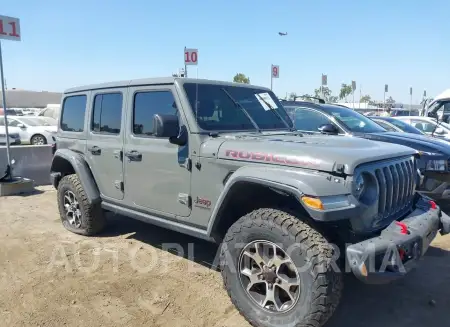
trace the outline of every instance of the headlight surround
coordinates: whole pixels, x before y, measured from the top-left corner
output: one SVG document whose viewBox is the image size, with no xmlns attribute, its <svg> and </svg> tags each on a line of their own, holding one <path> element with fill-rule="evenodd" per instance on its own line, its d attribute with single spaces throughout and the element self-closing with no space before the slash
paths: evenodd
<svg viewBox="0 0 450 327">
<path fill-rule="evenodd" d="M 371 205 L 376 201 L 378 194 L 377 183 L 375 177 L 369 173 L 364 172 L 354 176 L 355 177 L 352 184 L 352 194 L 358 201 L 367 205 Z"/>
<path fill-rule="evenodd" d="M 365 190 L 366 182 L 363 174 L 360 174 L 356 176 L 353 183 L 353 195 L 358 199 L 360 199 L 363 194 L 364 190 Z"/>
</svg>

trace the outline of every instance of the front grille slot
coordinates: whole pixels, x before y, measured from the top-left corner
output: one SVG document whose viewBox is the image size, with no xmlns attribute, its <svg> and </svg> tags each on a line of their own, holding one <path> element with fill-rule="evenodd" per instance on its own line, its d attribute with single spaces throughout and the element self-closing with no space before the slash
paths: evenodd
<svg viewBox="0 0 450 327">
<path fill-rule="evenodd" d="M 361 167 L 361 172 L 368 173 L 375 177 L 378 187 L 378 219 L 383 219 L 403 214 L 411 204 L 414 195 L 415 185 L 416 164 L 413 157 L 408 157 L 399 159 L 382 162 Z"/>
</svg>

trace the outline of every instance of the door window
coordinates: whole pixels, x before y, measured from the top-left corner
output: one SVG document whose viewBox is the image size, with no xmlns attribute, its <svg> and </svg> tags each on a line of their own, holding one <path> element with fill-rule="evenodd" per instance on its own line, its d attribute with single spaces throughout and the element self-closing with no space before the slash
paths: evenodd
<svg viewBox="0 0 450 327">
<path fill-rule="evenodd" d="M 84 130 L 85 113 L 86 109 L 86 103 L 87 99 L 86 95 L 78 95 L 74 96 L 65 97 L 62 109 L 61 128 L 63 131 L 76 132 L 83 132 Z"/>
<path fill-rule="evenodd" d="M 431 123 L 431 122 L 416 120 L 412 120 L 411 122 L 412 126 L 413 126 L 422 131 L 425 133 L 431 133 L 433 132 L 435 128 L 435 124 Z"/>
<path fill-rule="evenodd" d="M 133 118 L 133 133 L 137 136 L 152 136 L 153 126 L 153 117 L 155 114 L 172 115 L 177 115 L 178 113 L 174 97 L 171 91 L 161 91 L 139 92 L 134 95 Z"/>
<path fill-rule="evenodd" d="M 294 125 L 297 130 L 315 132 L 319 132 L 319 127 L 325 124 L 332 124 L 331 120 L 324 115 L 316 111 L 305 109 L 299 108 L 295 110 L 294 119 Z"/>
<path fill-rule="evenodd" d="M 93 113 L 92 115 L 91 130 L 97 133 L 116 134 L 120 134 L 121 124 L 122 111 L 123 97 L 121 93 L 110 93 L 108 94 L 97 94 L 94 99 Z"/>
</svg>

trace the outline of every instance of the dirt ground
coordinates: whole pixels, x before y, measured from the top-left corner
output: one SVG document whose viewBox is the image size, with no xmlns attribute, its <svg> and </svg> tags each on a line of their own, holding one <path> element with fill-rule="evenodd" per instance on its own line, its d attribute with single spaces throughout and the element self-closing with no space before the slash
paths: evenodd
<svg viewBox="0 0 450 327">
<path fill-rule="evenodd" d="M 79 327 L 108 326 L 205 326 L 212 327 L 249 326 L 234 308 L 223 289 L 220 274 L 211 268 L 215 261 L 217 246 L 124 217 L 110 217 L 107 230 L 98 237 L 88 238 L 71 234 L 62 227 L 57 212 L 54 190 L 50 187 L 41 187 L 35 195 L 0 198 L 0 316 L 1 326 L 75 326 Z M 445 326 L 449 324 L 448 312 L 450 305 L 450 236 L 437 238 L 418 268 L 404 279 L 390 285 L 378 286 L 363 285 L 351 278 L 346 278 L 343 299 L 337 311 L 326 327 L 353 326 L 394 326 L 398 327 Z"/>
</svg>

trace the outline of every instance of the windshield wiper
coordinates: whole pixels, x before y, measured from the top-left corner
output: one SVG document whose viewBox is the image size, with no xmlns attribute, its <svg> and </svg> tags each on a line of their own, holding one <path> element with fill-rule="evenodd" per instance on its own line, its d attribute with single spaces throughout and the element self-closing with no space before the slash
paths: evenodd
<svg viewBox="0 0 450 327">
<path fill-rule="evenodd" d="M 222 91 L 227 95 L 237 108 L 241 109 L 250 121 L 254 127 L 257 131 L 257 132 L 262 133 L 261 130 L 257 124 L 244 107 L 233 98 L 225 88 L 222 88 Z"/>
<path fill-rule="evenodd" d="M 289 131 L 294 132 L 295 130 L 295 129 L 290 127 L 289 125 L 284 119 L 275 109 L 275 108 L 268 103 L 263 97 L 259 96 L 258 99 L 262 100 L 277 117 L 283 122 L 288 129 Z M 255 95 L 257 94 L 256 92 Z"/>
</svg>

